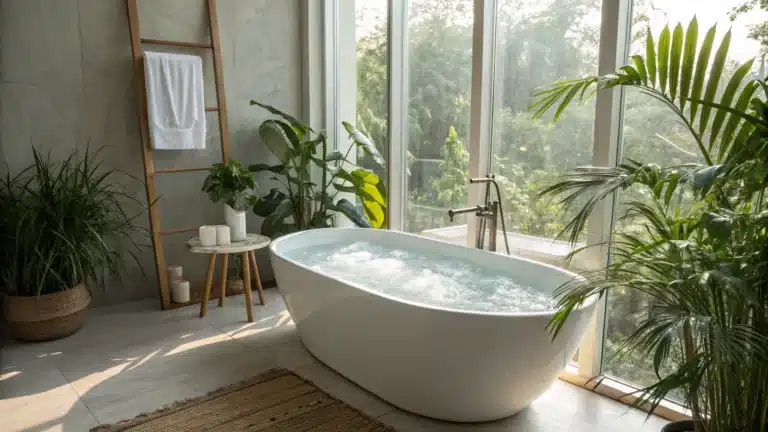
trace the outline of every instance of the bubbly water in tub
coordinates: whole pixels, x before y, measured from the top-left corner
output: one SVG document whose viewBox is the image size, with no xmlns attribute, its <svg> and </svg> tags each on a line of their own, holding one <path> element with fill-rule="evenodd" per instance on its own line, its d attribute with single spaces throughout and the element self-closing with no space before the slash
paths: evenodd
<svg viewBox="0 0 768 432">
<path fill-rule="evenodd" d="M 507 275 L 499 275 L 490 270 L 473 263 L 434 254 L 426 254 L 360 241 L 350 245 L 330 244 L 301 249 L 288 254 L 290 258 L 297 260 L 317 271 L 399 298 L 420 303 L 462 310 L 497 312 L 532 312 L 552 309 L 553 302 L 549 294 L 538 291 L 531 287 L 519 285 Z"/>
</svg>

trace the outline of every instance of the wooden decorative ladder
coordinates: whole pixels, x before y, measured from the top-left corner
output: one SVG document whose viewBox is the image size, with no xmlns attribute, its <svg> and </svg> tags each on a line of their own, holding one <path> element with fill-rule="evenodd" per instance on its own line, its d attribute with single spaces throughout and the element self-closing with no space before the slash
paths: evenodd
<svg viewBox="0 0 768 432">
<path fill-rule="evenodd" d="M 138 11 L 137 0 L 126 0 L 128 19 L 132 49 L 133 71 L 136 81 L 137 107 L 140 123 L 141 145 L 147 197 L 149 208 L 150 225 L 161 304 L 162 309 L 171 309 L 201 302 L 194 299 L 188 303 L 171 303 L 162 236 L 197 231 L 198 227 L 190 227 L 162 229 L 156 203 L 157 203 L 156 180 L 157 175 L 197 171 L 207 171 L 209 167 L 172 168 L 156 169 L 154 165 L 153 148 L 149 131 L 146 94 L 144 60 L 142 44 L 150 44 L 212 50 L 217 106 L 204 108 L 208 112 L 217 112 L 221 144 L 221 155 L 224 163 L 229 162 L 229 136 L 227 118 L 227 110 L 224 89 L 222 64 L 216 6 L 216 0 L 206 0 L 210 33 L 210 43 L 201 43 L 141 38 Z"/>
</svg>

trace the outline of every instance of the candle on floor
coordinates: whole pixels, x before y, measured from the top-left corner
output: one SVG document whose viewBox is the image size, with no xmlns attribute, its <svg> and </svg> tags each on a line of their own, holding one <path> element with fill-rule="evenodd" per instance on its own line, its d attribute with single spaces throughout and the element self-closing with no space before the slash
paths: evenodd
<svg viewBox="0 0 768 432">
<path fill-rule="evenodd" d="M 230 236 L 230 230 L 229 226 L 225 225 L 216 225 L 217 241 L 217 245 L 228 245 L 231 243 Z"/>
<path fill-rule="evenodd" d="M 186 303 L 190 301 L 190 286 L 188 281 L 181 280 L 177 280 L 172 282 L 172 301 L 178 303 Z"/>
<path fill-rule="evenodd" d="M 201 246 L 205 247 L 216 246 L 217 244 L 217 230 L 215 226 L 201 226 L 199 229 L 199 237 Z"/>
</svg>

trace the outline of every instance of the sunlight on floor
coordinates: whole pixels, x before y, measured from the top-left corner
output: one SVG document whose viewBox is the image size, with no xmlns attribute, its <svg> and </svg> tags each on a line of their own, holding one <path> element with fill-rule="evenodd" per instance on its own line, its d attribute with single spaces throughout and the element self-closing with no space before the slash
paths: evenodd
<svg viewBox="0 0 768 432">
<path fill-rule="evenodd" d="M 226 332 L 227 335 L 231 337 L 245 337 L 250 336 L 283 326 L 291 322 L 291 318 L 289 312 L 285 310 L 274 315 L 267 316 L 252 323 L 245 324 L 234 330 Z M 268 325 L 267 322 L 277 320 L 273 325 Z M 259 325 L 263 325 L 255 329 L 255 326 Z"/>
<path fill-rule="evenodd" d="M 218 343 L 230 341 L 230 338 L 227 336 L 222 334 L 218 334 L 213 336 L 184 343 L 177 346 L 166 353 L 162 356 L 166 357 L 182 353 L 193 349 L 215 344 Z"/>
<path fill-rule="evenodd" d="M 125 371 L 131 364 L 130 362 L 125 362 L 108 368 L 104 370 L 91 373 L 81 378 L 76 379 L 71 382 L 71 385 L 76 389 L 79 394 L 85 394 L 92 389 Z"/>
<path fill-rule="evenodd" d="M 160 352 L 160 350 L 156 350 L 147 355 L 138 362 L 126 370 L 130 370 L 129 371 L 134 369 L 142 365 L 148 361 Z"/>
<path fill-rule="evenodd" d="M 1 381 L 12 378 L 21 374 L 21 371 L 11 371 L 9 372 L 0 374 L 0 381 Z"/>
</svg>

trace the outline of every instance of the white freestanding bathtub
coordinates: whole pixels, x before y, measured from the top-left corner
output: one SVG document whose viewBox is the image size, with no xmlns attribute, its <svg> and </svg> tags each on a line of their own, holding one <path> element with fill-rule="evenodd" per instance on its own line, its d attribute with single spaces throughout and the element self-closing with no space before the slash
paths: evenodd
<svg viewBox="0 0 768 432">
<path fill-rule="evenodd" d="M 417 252 L 436 252 L 444 256 L 468 260 L 500 273 L 513 275 L 516 281 L 550 292 L 576 275 L 558 268 L 528 260 L 454 245 L 414 235 L 384 230 L 349 228 L 332 228 L 300 232 L 277 239 L 271 246 L 272 263 L 280 292 L 308 350 L 321 361 L 347 378 L 392 404 L 410 412 L 438 419 L 461 422 L 491 421 L 515 414 L 548 389 L 576 351 L 596 304 L 594 298 L 573 313 L 554 342 L 545 328 L 554 311 L 522 313 L 490 313 L 453 310 L 399 299 L 314 271 L 304 264 L 284 256 L 301 248 L 325 244 L 350 244 L 362 240 Z"/>
</svg>

